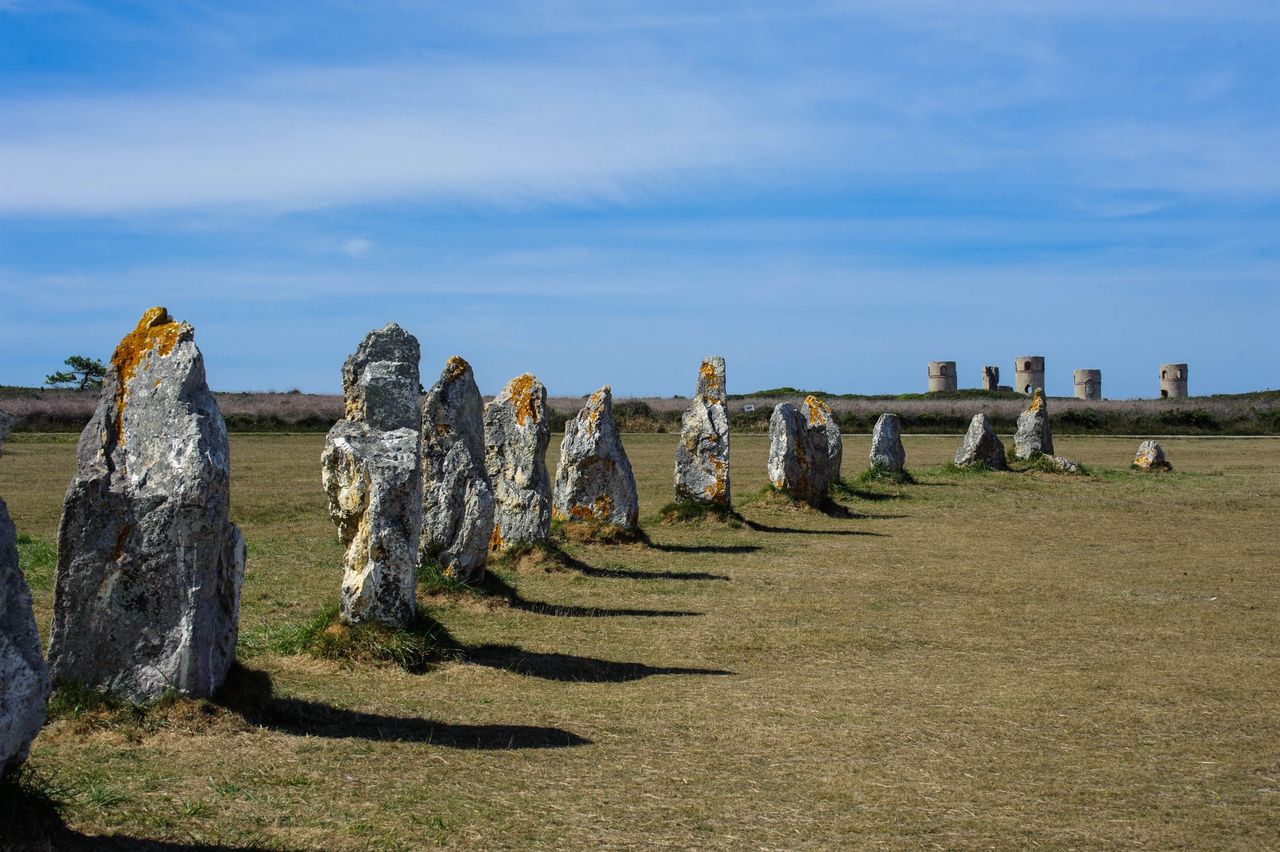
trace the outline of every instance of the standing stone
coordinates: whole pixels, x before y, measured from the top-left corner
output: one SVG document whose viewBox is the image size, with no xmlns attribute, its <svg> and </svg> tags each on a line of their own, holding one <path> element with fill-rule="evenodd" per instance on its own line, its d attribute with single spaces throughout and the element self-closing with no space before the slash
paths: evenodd
<svg viewBox="0 0 1280 852">
<path fill-rule="evenodd" d="M 16 418 L 12 415 L 0 410 L 0 453 L 2 455 L 3 445 L 11 433 L 13 428 L 16 424 Z"/>
<path fill-rule="evenodd" d="M 1015 455 L 1020 459 L 1027 460 L 1039 455 L 1053 455 L 1054 451 L 1047 403 L 1042 389 L 1038 387 L 1034 390 L 1033 398 L 1018 418 L 1014 441 Z"/>
<path fill-rule="evenodd" d="M 490 551 L 498 551 L 516 544 L 541 542 L 548 538 L 551 515 L 551 485 L 546 459 L 550 438 L 550 427 L 546 407 L 546 389 L 534 375 L 526 373 L 509 381 L 498 396 L 484 407 L 485 468 L 494 490 L 494 521 L 489 543 Z"/>
<path fill-rule="evenodd" d="M 153 700 L 169 690 L 195 696 L 209 696 L 222 685 L 235 654 L 245 546 L 239 529 L 229 521 L 230 464 L 225 424 L 206 382 L 203 362 L 190 324 L 173 320 L 164 307 L 150 308 L 114 351 L 96 411 L 80 437 L 76 472 L 66 493 L 58 537 L 58 559 L 49 660 L 54 683 L 76 683 L 138 701 Z"/>
<path fill-rule="evenodd" d="M 423 561 L 435 560 L 447 575 L 464 582 L 473 582 L 482 578 L 495 519 L 494 492 L 487 472 L 483 410 L 483 403 L 470 366 L 464 359 L 454 356 L 449 359 L 439 379 L 427 393 L 422 409 L 423 487 L 421 557 Z"/>
<path fill-rule="evenodd" d="M 628 530 L 635 529 L 638 523 L 638 498 L 634 476 L 613 416 L 611 387 L 605 386 L 590 396 L 581 412 L 566 424 L 556 476 L 553 503 L 553 517 L 564 521 L 592 520 L 613 524 Z"/>
<path fill-rule="evenodd" d="M 954 457 L 954 465 L 962 467 L 980 463 L 997 470 L 1007 470 L 1008 466 L 1004 446 L 993 429 L 989 419 L 984 412 L 974 416 L 963 440 Z"/>
<path fill-rule="evenodd" d="M 906 453 L 901 440 L 900 420 L 897 414 L 885 413 L 879 417 L 873 429 L 872 444 L 869 460 L 871 469 L 899 473 L 904 470 Z"/>
<path fill-rule="evenodd" d="M 339 617 L 348 624 L 374 621 L 394 625 L 406 624 L 415 614 L 416 573 L 421 512 L 421 483 L 419 437 L 419 344 L 415 337 L 393 322 L 368 334 L 343 366 L 344 416 L 329 431 L 322 457 L 322 481 L 328 500 L 330 514 L 345 550 Z"/>
<path fill-rule="evenodd" d="M 675 495 L 678 500 L 729 507 L 730 503 L 729 451 L 730 447 L 729 423 L 725 403 L 725 362 L 722 356 L 712 356 L 702 361 L 692 406 L 684 413 L 680 438 L 675 455 Z"/>
<path fill-rule="evenodd" d="M 1160 444 L 1154 440 L 1145 440 L 1140 445 L 1133 463 L 1133 467 L 1145 471 L 1165 471 L 1172 470 L 1172 466 L 1167 460 Z"/>
<path fill-rule="evenodd" d="M 45 721 L 47 700 L 50 690 L 50 677 L 40 646 L 40 640 L 33 613 L 31 595 L 19 566 L 15 529 L 4 502 L 0 499 L 0 776 L 26 759 L 30 745 Z"/>
<path fill-rule="evenodd" d="M 768 475 L 772 484 L 813 505 L 820 505 L 826 500 L 829 486 L 839 478 L 842 455 L 842 443 L 838 425 L 828 405 L 812 395 L 806 398 L 801 409 L 788 402 L 776 406 L 770 420 L 770 450 L 768 460 Z"/>
</svg>

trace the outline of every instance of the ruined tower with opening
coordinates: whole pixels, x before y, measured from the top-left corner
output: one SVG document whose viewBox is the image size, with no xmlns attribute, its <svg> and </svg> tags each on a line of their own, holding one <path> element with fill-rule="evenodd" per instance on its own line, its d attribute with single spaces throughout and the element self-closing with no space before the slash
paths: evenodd
<svg viewBox="0 0 1280 852">
<path fill-rule="evenodd" d="M 994 391 L 999 389 L 999 366 L 989 365 L 982 366 L 981 386 L 983 390 Z"/>
<path fill-rule="evenodd" d="M 1102 372 L 1098 369 L 1079 369 L 1074 371 L 1075 398 L 1083 400 L 1102 400 Z"/>
<path fill-rule="evenodd" d="M 1189 396 L 1188 387 L 1188 365 L 1184 363 L 1170 363 L 1160 365 L 1160 394 L 1161 398 L 1181 399 Z"/>
<path fill-rule="evenodd" d="M 933 361 L 928 364 L 928 392 L 949 391 L 955 392 L 958 388 L 956 362 L 952 361 Z"/>
<path fill-rule="evenodd" d="M 1015 390 L 1019 393 L 1030 396 L 1036 388 L 1044 388 L 1045 360 L 1043 356 L 1026 355 L 1015 357 Z"/>
</svg>

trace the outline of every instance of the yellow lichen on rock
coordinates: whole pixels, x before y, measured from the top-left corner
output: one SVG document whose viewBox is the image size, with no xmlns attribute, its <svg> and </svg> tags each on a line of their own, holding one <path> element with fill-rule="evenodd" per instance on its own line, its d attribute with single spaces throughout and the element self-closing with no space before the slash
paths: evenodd
<svg viewBox="0 0 1280 852">
<path fill-rule="evenodd" d="M 723 402 L 724 388 L 719 373 L 711 360 L 701 362 L 700 375 L 703 380 L 704 396 L 707 404 L 717 404 Z"/>
<path fill-rule="evenodd" d="M 490 535 L 489 546 L 489 550 L 493 552 L 503 551 L 504 543 L 500 527 L 496 522 Z"/>
<path fill-rule="evenodd" d="M 1044 408 L 1045 403 L 1044 398 L 1044 393 L 1042 388 L 1036 388 L 1034 391 L 1033 398 L 1028 406 L 1027 410 L 1032 411 L 1039 411 Z"/>
<path fill-rule="evenodd" d="M 536 423 L 539 418 L 538 412 L 534 402 L 532 389 L 535 379 L 532 374 L 525 373 L 512 380 L 510 384 L 510 397 L 517 424 L 522 427 L 531 420 Z"/>
<path fill-rule="evenodd" d="M 133 331 L 126 335 L 117 346 L 111 359 L 116 381 L 114 396 L 115 408 L 115 429 L 118 439 L 123 440 L 123 415 L 128 399 L 131 381 L 139 365 L 146 356 L 154 352 L 160 357 L 168 356 L 185 334 L 190 334 L 193 330 L 189 324 L 173 320 L 164 307 L 156 306 L 146 311 Z"/>
<path fill-rule="evenodd" d="M 442 378 L 450 381 L 456 380 L 462 376 L 466 371 L 470 369 L 470 365 L 461 356 L 453 355 L 447 361 L 446 366 Z"/>
<path fill-rule="evenodd" d="M 804 401 L 807 411 L 808 424 L 811 426 L 820 424 L 831 417 L 832 412 L 828 404 L 812 395 L 808 395 Z"/>
</svg>

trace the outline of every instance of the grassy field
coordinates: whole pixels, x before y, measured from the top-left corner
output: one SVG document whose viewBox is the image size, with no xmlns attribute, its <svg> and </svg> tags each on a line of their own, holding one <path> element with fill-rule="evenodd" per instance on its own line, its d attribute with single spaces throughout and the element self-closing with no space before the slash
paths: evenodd
<svg viewBox="0 0 1280 852">
<path fill-rule="evenodd" d="M 1176 472 L 1148 477 L 1128 471 L 1136 440 L 1060 438 L 1058 451 L 1091 466 L 1094 475 L 956 474 L 944 470 L 958 437 L 907 437 L 918 485 L 879 487 L 842 498 L 851 518 L 792 508 L 771 497 L 746 499 L 765 484 L 766 438 L 734 438 L 734 490 L 747 526 L 659 524 L 653 516 L 670 495 L 673 435 L 627 435 L 651 546 L 572 545 L 569 571 L 528 566 L 505 577 L 514 597 L 434 596 L 426 607 L 458 646 L 457 658 L 418 675 L 393 666 L 355 666 L 268 651 L 281 627 L 304 622 L 336 596 L 341 555 L 318 482 L 323 435 L 233 435 L 234 513 L 250 544 L 243 598 L 241 664 L 230 699 L 179 703 L 147 713 L 60 713 L 35 743 L 30 766 L 64 799 L 67 826 L 82 834 L 165 840 L 165 850 L 215 845 L 321 849 L 464 847 L 1186 847 L 1251 849 L 1280 846 L 1280 447 L 1278 439 L 1171 439 L 1163 442 Z M 42 630 L 51 620 L 50 548 L 75 454 L 71 436 L 19 435 L 0 458 L 0 490 L 22 534 Z M 869 438 L 846 437 L 845 473 L 854 476 L 864 462 Z"/>
</svg>

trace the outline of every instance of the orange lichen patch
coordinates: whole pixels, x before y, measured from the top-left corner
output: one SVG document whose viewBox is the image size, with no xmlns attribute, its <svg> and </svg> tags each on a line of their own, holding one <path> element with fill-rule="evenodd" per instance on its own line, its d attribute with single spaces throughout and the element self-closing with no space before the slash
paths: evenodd
<svg viewBox="0 0 1280 852">
<path fill-rule="evenodd" d="M 519 426 L 524 426 L 529 419 L 536 423 L 539 419 L 539 415 L 534 403 L 532 390 L 534 379 L 533 375 L 526 373 L 512 379 L 508 386 L 508 392 L 515 414 L 516 421 Z"/>
<path fill-rule="evenodd" d="M 137 368 L 144 358 L 154 352 L 160 357 L 168 356 L 180 340 L 192 331 L 190 324 L 174 321 L 164 307 L 156 306 L 146 311 L 133 331 L 124 337 L 112 355 L 111 365 L 115 373 L 116 382 L 114 398 L 115 408 L 115 431 L 118 439 L 123 440 L 122 423 L 130 389 L 130 383 Z"/>
<path fill-rule="evenodd" d="M 820 424 L 830 419 L 832 412 L 829 406 L 823 401 L 812 395 L 805 397 L 804 404 L 807 408 L 808 418 L 808 424 L 811 426 Z"/>
<path fill-rule="evenodd" d="M 504 542 L 499 524 L 495 524 L 489 540 L 489 551 L 501 551 L 504 547 Z"/>
<path fill-rule="evenodd" d="M 1036 388 L 1034 392 L 1032 401 L 1028 406 L 1028 411 L 1039 411 L 1043 409 L 1045 404 L 1042 388 Z"/>
<path fill-rule="evenodd" d="M 703 395 L 708 403 L 716 404 L 722 402 L 724 393 L 723 383 L 713 363 L 709 360 L 701 362 L 700 373 L 703 389 Z"/>
<path fill-rule="evenodd" d="M 719 503 L 724 501 L 727 483 L 726 464 L 721 458 L 713 456 L 710 460 L 713 468 L 714 481 L 704 490 L 704 495 L 712 502 Z"/>
<path fill-rule="evenodd" d="M 592 519 L 609 520 L 613 510 L 612 498 L 607 495 L 601 495 L 590 505 L 576 505 L 570 508 L 570 517 L 575 520 L 588 520 Z"/>
<path fill-rule="evenodd" d="M 442 378 L 451 381 L 456 380 L 471 369 L 469 364 L 461 357 L 456 355 L 450 357 L 447 362 Z"/>
<path fill-rule="evenodd" d="M 584 410 L 586 414 L 586 422 L 591 433 L 594 433 L 601 413 L 603 410 L 603 402 L 605 395 L 611 392 L 610 386 L 605 386 L 591 395 Z"/>
</svg>

